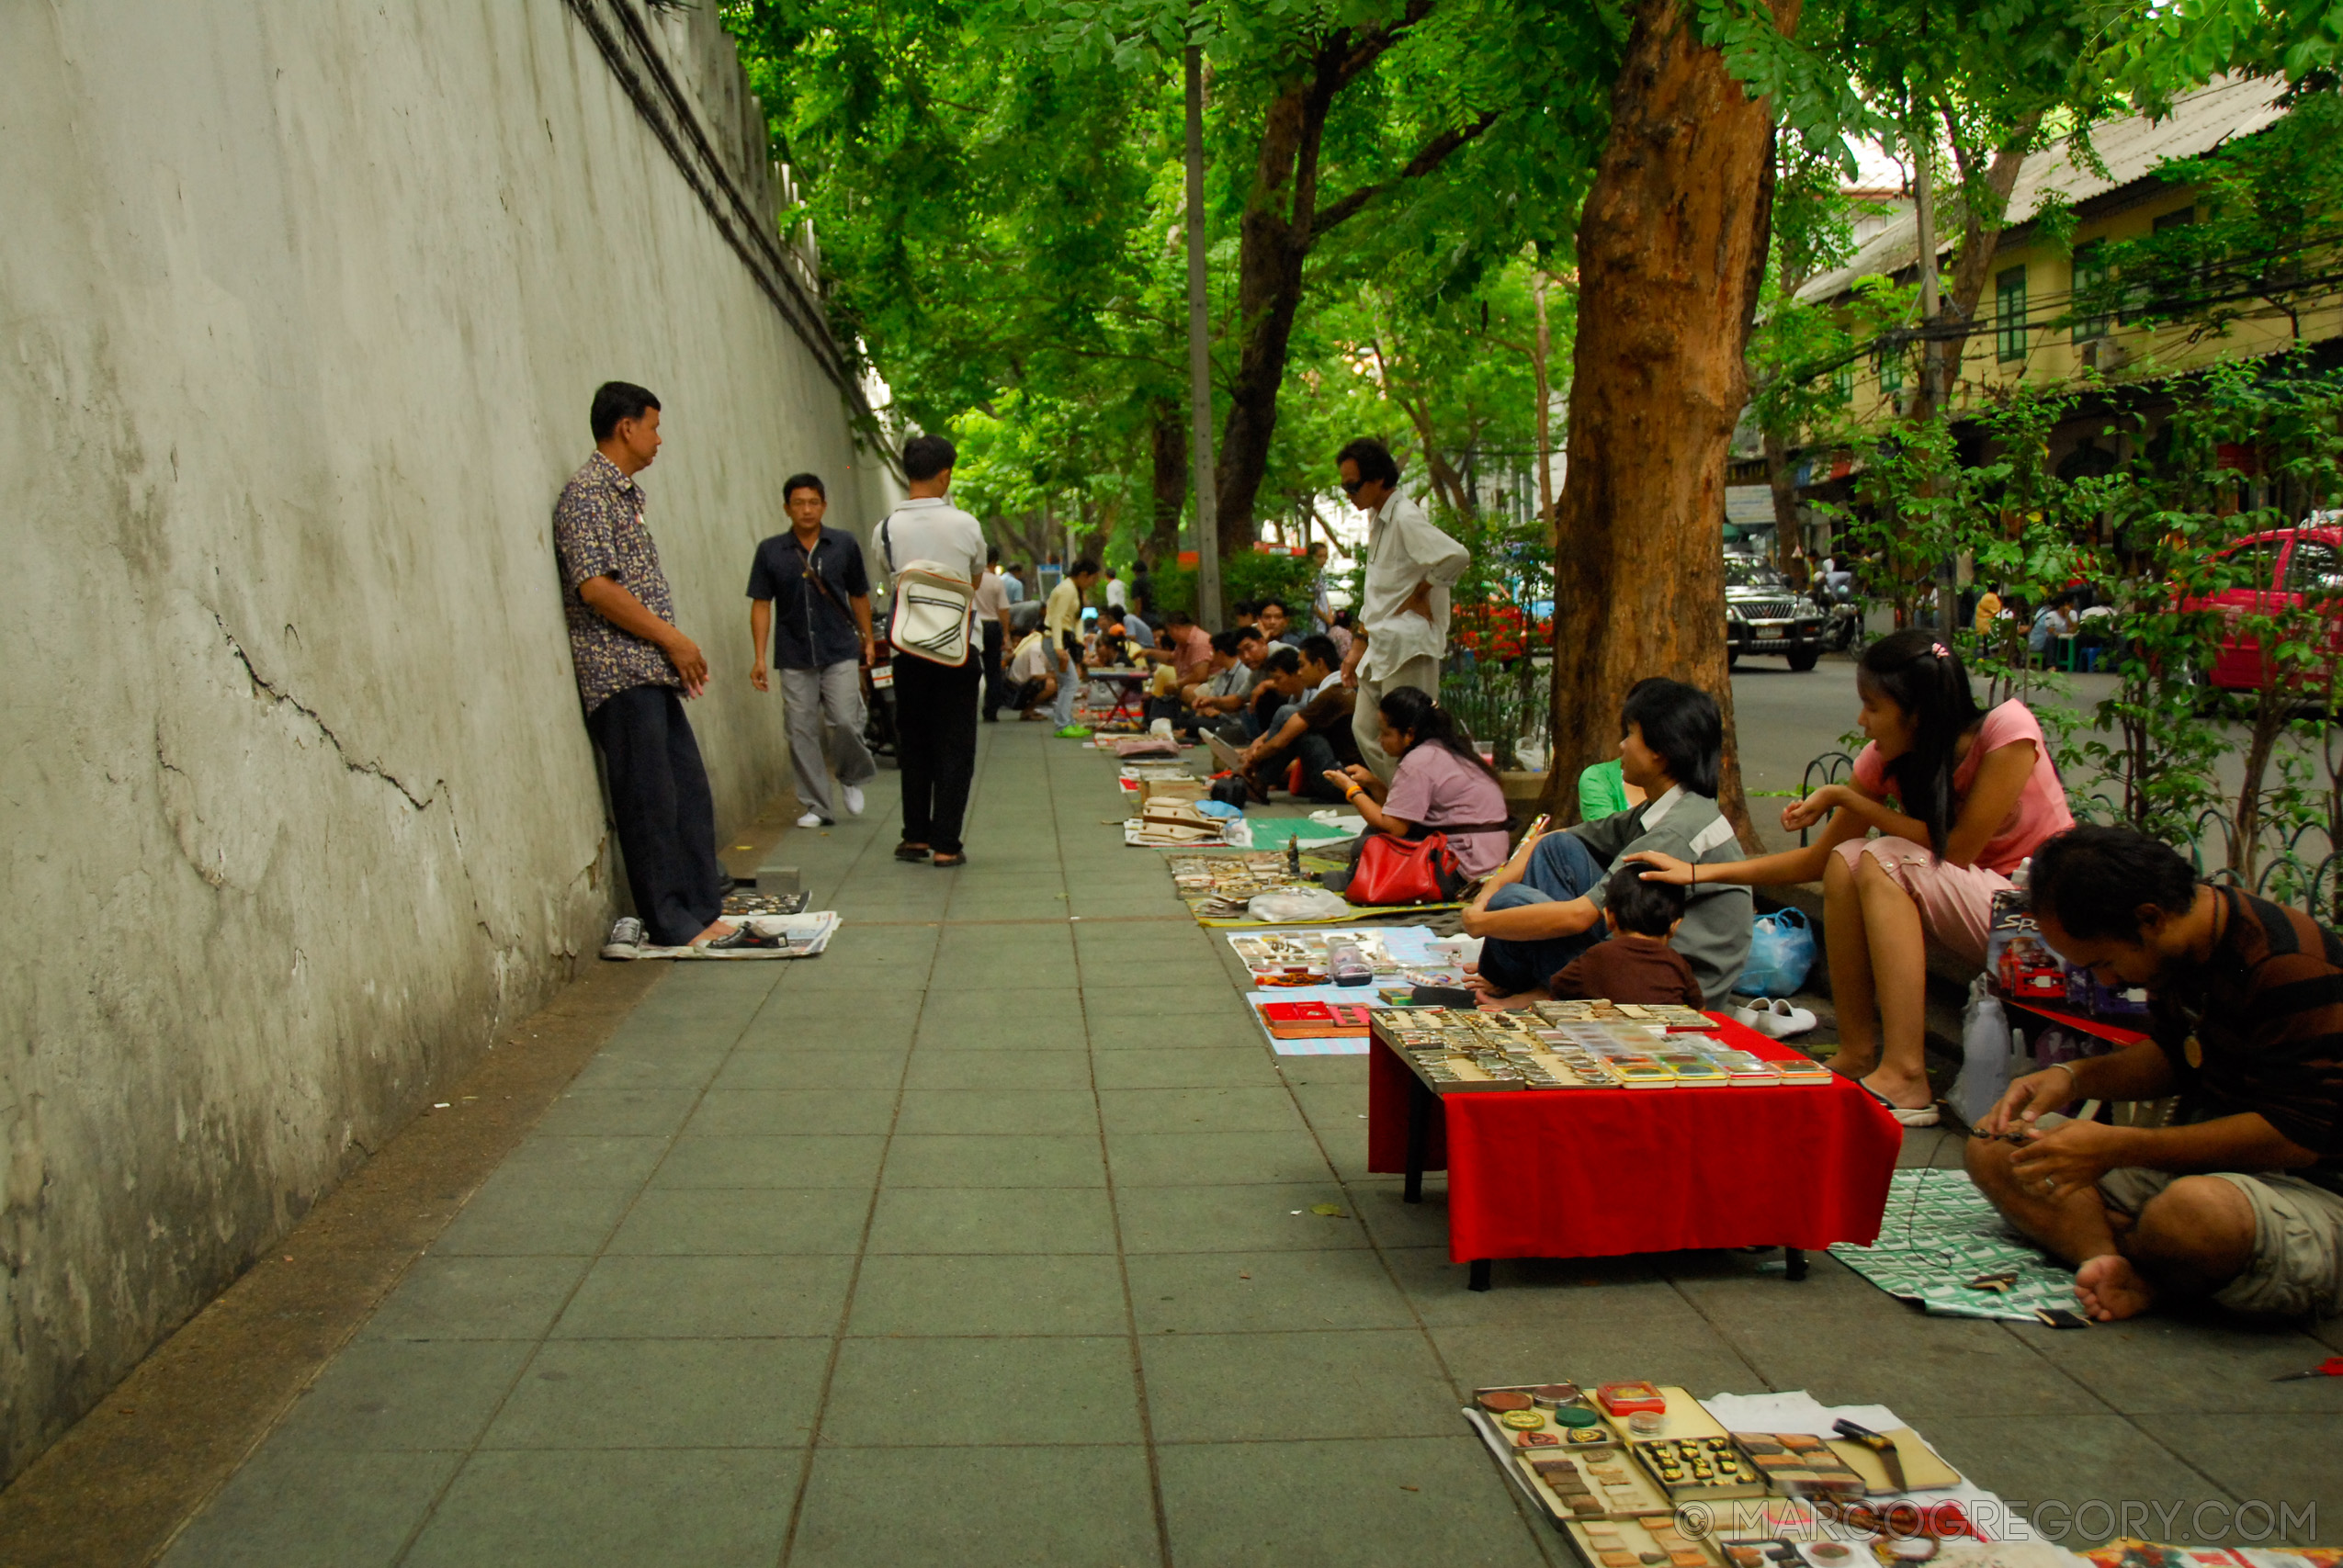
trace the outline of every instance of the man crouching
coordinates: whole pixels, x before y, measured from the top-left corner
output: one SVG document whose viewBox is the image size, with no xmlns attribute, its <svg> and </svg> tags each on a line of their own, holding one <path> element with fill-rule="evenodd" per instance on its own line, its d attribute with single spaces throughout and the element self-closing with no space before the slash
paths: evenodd
<svg viewBox="0 0 2343 1568">
<path fill-rule="evenodd" d="M 1971 1139 L 1966 1165 L 1976 1184 L 2011 1223 L 2077 1269 L 2076 1292 L 2087 1314 L 2102 1322 L 2137 1315 L 2164 1296 L 2206 1296 L 2235 1311 L 2268 1314 L 2333 1314 L 2343 1299 L 2343 940 L 2304 914 L 2230 888 L 2200 884 L 2189 864 L 2166 846 L 2130 830 L 2083 826 L 2047 841 L 2033 858 L 2029 892 L 2043 942 L 2108 987 L 2145 987 L 2152 993 L 2148 1040 L 2111 1055 L 2061 1064 L 2016 1080 Z M 2180 1095 L 2175 1125 L 2154 1129 L 2098 1124 L 2054 1114 L 2085 1100 L 2148 1100 Z"/>
</svg>

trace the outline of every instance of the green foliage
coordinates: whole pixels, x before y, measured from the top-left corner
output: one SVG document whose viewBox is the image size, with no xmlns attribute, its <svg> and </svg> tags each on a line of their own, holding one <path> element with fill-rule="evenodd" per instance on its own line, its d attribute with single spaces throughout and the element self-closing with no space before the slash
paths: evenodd
<svg viewBox="0 0 2343 1568">
<path fill-rule="evenodd" d="M 1308 558 L 1278 551 L 1260 550 L 1229 555 L 1221 560 L 1223 604 L 1231 606 L 1245 600 L 1255 603 L 1273 598 L 1285 602 L 1296 623 L 1306 625 L 1316 575 Z M 1195 569 L 1175 565 L 1157 569 L 1153 575 L 1152 601 L 1159 610 L 1195 614 Z"/>
</svg>

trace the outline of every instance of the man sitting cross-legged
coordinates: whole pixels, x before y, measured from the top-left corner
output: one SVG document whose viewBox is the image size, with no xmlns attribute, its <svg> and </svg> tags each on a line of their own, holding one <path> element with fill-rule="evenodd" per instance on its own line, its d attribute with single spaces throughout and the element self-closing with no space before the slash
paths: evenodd
<svg viewBox="0 0 2343 1568">
<path fill-rule="evenodd" d="M 1968 1151 L 1969 1174 L 2008 1219 L 2077 1269 L 2076 1292 L 2088 1315 L 2102 1321 L 2135 1316 L 2164 1296 L 2206 1296 L 2235 1311 L 2270 1314 L 2334 1314 L 2343 1299 L 2343 940 L 2305 915 L 2231 888 L 2200 884 L 2187 862 L 2164 845 L 2128 829 L 2083 826 L 2046 841 L 2033 855 L 2029 893 L 2044 942 L 2104 985 L 2148 987 L 2150 1039 L 2112 1055 L 2061 1064 L 2018 1079 L 1979 1127 Z M 2054 1115 L 2084 1100 L 2145 1100 L 2181 1095 L 2178 1124 L 2156 1129 L 2106 1125 Z"/>
</svg>

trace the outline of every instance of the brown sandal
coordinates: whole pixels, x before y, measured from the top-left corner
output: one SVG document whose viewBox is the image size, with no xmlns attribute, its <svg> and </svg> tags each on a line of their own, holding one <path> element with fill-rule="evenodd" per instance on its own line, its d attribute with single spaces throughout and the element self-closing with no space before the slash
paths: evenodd
<svg viewBox="0 0 2343 1568">
<path fill-rule="evenodd" d="M 938 869 L 948 869 L 966 864 L 968 857 L 964 852 L 934 854 L 933 864 Z"/>
<path fill-rule="evenodd" d="M 906 862 L 915 862 L 928 859 L 931 853 L 930 847 L 924 844 L 916 844 L 907 841 L 899 843 L 893 852 L 896 859 Z"/>
</svg>

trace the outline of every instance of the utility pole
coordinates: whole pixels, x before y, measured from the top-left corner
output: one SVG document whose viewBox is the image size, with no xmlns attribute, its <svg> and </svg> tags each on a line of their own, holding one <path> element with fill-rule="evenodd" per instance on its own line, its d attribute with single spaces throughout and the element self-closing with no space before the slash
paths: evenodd
<svg viewBox="0 0 2343 1568">
<path fill-rule="evenodd" d="M 1223 625 L 1213 444 L 1204 174 L 1202 51 L 1193 43 L 1185 51 L 1187 239 L 1194 488 L 1198 548 L 1196 617 L 1200 625 L 1216 629 Z"/>
<path fill-rule="evenodd" d="M 1934 333 L 1941 309 L 1933 192 L 1933 121 L 1924 113 L 1914 116 L 1915 130 L 1907 134 L 1914 160 L 1915 210 L 1919 244 L 1924 400 L 1933 416 L 1950 421 L 1949 389 L 1942 361 L 1942 344 Z M 1937 564 L 1939 632 L 1949 640 L 1956 617 L 1957 566 L 1949 555 Z"/>
</svg>

